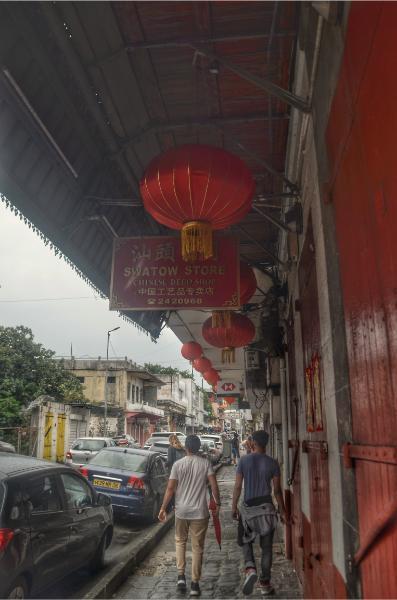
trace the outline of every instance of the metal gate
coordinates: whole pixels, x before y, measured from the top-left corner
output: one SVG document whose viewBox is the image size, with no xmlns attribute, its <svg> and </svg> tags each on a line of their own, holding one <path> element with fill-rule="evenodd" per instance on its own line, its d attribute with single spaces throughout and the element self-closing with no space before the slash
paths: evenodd
<svg viewBox="0 0 397 600">
<path fill-rule="evenodd" d="M 353 443 L 345 448 L 345 467 L 355 468 L 360 541 L 360 548 L 351 562 L 361 575 L 363 598 L 395 598 L 397 593 L 397 419 L 396 400 L 397 378 L 397 181 L 396 177 L 397 81 L 393 75 L 397 61 L 397 3 L 375 2 L 352 2 L 341 71 L 328 125 L 327 138 L 331 170 L 331 195 L 335 208 L 337 240 L 339 249 L 351 391 Z"/>
<path fill-rule="evenodd" d="M 56 462 L 64 462 L 65 454 L 65 428 L 66 414 L 58 414 L 57 423 L 57 430 L 56 453 Z"/>
<path fill-rule="evenodd" d="M 53 425 L 53 413 L 46 413 L 45 417 L 44 438 L 44 445 L 43 458 L 48 460 L 52 460 L 52 447 Z"/>
</svg>

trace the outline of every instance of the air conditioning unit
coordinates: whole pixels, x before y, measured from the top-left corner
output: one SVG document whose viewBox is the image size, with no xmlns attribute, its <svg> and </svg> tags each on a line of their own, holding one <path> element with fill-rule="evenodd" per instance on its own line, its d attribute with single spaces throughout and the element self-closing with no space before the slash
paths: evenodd
<svg viewBox="0 0 397 600">
<path fill-rule="evenodd" d="M 259 369 L 260 367 L 259 352 L 255 350 L 246 350 L 245 353 L 245 366 L 246 370 L 248 370 Z"/>
</svg>

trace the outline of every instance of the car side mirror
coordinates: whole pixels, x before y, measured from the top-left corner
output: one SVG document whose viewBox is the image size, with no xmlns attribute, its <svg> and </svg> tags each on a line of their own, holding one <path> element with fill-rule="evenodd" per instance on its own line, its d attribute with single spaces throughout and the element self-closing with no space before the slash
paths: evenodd
<svg viewBox="0 0 397 600">
<path fill-rule="evenodd" d="M 97 494 L 97 505 L 102 506 L 110 506 L 111 504 L 111 498 L 106 494 L 99 492 Z"/>
</svg>

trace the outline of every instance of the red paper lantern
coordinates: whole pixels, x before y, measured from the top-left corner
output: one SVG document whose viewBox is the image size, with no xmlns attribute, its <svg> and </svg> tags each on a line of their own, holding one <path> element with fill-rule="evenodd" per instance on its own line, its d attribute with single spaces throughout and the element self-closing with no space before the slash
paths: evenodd
<svg viewBox="0 0 397 600">
<path fill-rule="evenodd" d="M 201 345 L 196 342 L 192 341 L 190 342 L 184 343 L 181 348 L 181 353 L 184 358 L 191 361 L 200 357 L 203 354 Z"/>
<path fill-rule="evenodd" d="M 235 399 L 236 398 L 230 397 L 225 397 L 224 399 L 227 403 L 228 404 L 230 405 L 234 403 Z"/>
<path fill-rule="evenodd" d="M 213 386 L 215 386 L 220 379 L 219 373 L 214 369 L 213 368 L 209 370 L 205 372 L 204 372 L 203 376 L 207 383 Z"/>
<path fill-rule="evenodd" d="M 245 316 L 237 313 L 232 312 L 230 315 L 230 327 L 212 327 L 212 316 L 204 322 L 202 329 L 202 334 L 206 342 L 215 347 L 222 348 L 222 362 L 234 362 L 235 358 L 234 350 L 239 347 L 243 347 L 250 343 L 255 336 L 255 327 L 251 320 Z"/>
<path fill-rule="evenodd" d="M 185 145 L 169 150 L 154 158 L 147 168 L 140 185 L 141 192 L 145 208 L 158 222 L 173 229 L 182 230 L 182 255 L 184 260 L 190 261 L 207 259 L 213 256 L 212 241 L 212 231 L 226 228 L 239 221 L 249 212 L 255 185 L 251 172 L 240 158 L 220 148 L 203 145 Z"/>
<path fill-rule="evenodd" d="M 249 301 L 254 294 L 257 287 L 257 283 L 255 275 L 253 269 L 245 263 L 240 262 L 240 304 L 243 305 L 249 302 Z"/>
<path fill-rule="evenodd" d="M 194 369 L 201 373 L 203 373 L 206 371 L 210 370 L 212 366 L 212 364 L 210 360 L 204 357 L 200 357 L 202 358 L 198 358 L 193 361 L 193 365 Z"/>
</svg>

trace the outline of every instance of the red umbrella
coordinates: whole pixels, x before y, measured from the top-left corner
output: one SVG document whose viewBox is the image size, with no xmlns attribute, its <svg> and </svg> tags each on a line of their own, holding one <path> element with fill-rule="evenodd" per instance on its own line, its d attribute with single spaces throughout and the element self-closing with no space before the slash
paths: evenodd
<svg viewBox="0 0 397 600">
<path fill-rule="evenodd" d="M 217 540 L 220 549 L 221 551 L 221 526 L 220 522 L 219 517 L 216 513 L 217 507 L 215 500 L 210 490 L 210 495 L 209 510 L 211 511 L 212 515 L 213 522 L 216 540 Z"/>
</svg>

